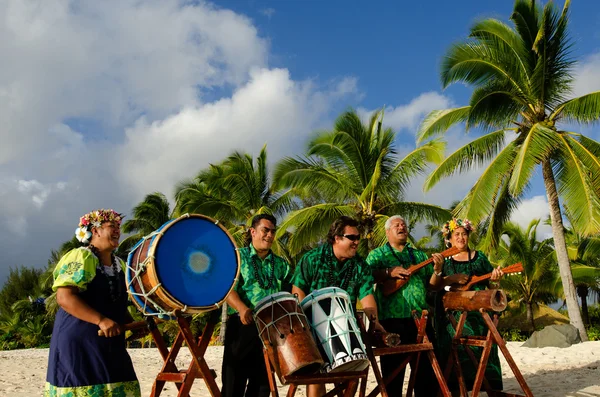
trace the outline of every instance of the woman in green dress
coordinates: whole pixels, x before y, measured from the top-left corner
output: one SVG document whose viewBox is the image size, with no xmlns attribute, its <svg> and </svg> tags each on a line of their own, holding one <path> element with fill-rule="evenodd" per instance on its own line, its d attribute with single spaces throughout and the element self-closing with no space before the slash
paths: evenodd
<svg viewBox="0 0 600 397">
<path fill-rule="evenodd" d="M 473 228 L 472 223 L 466 219 L 452 219 L 445 224 L 442 230 L 447 245 L 459 248 L 460 252 L 446 259 L 443 267 L 444 285 L 461 284 L 467 283 L 470 277 L 492 273 L 489 283 L 476 284 L 471 290 L 481 290 L 487 288 L 498 288 L 498 281 L 504 275 L 500 268 L 493 268 L 486 256 L 480 251 L 473 251 L 468 247 L 469 236 Z M 443 369 L 444 369 L 450 355 L 452 342 L 455 333 L 454 329 L 446 317 L 438 315 L 436 325 L 438 342 L 436 354 Z M 458 355 L 467 389 L 472 391 L 477 369 L 464 349 L 470 348 L 479 361 L 483 348 L 458 346 Z M 493 345 L 485 373 L 485 377 L 493 390 L 503 390 L 501 371 L 497 345 Z M 469 312 L 462 332 L 463 336 L 486 336 L 488 330 L 482 317 L 477 311 Z M 451 377 L 448 383 L 449 388 L 454 392 L 460 390 L 456 377 Z M 443 307 L 440 296 L 436 310 L 438 314 L 443 314 Z M 463 312 L 455 311 L 450 313 L 457 321 Z"/>
</svg>

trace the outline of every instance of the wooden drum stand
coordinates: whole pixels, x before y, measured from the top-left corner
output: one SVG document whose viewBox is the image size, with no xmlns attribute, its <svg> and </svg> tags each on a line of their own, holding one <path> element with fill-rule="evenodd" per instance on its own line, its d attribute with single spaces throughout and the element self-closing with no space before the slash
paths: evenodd
<svg viewBox="0 0 600 397">
<path fill-rule="evenodd" d="M 498 289 L 490 289 L 481 291 L 447 292 L 443 298 L 443 303 L 449 320 L 455 330 L 455 335 L 452 341 L 451 352 L 444 372 L 445 380 L 449 379 L 450 373 L 454 370 L 458 379 L 461 397 L 466 397 L 468 394 L 461 368 L 458 355 L 458 346 L 462 345 L 468 356 L 477 368 L 477 372 L 472 391 L 472 397 L 479 397 L 482 385 L 489 396 L 523 397 L 520 395 L 493 390 L 485 377 L 485 371 L 493 344 L 497 344 L 505 358 L 523 391 L 527 397 L 533 397 L 532 393 L 506 346 L 505 342 L 496 328 L 498 319 L 495 313 L 493 322 L 487 311 L 501 312 L 506 308 L 507 302 L 505 293 Z M 475 336 L 463 337 L 462 333 L 469 311 L 476 311 L 481 315 L 488 329 L 487 336 Z M 467 346 L 477 346 L 483 348 L 479 363 L 472 350 Z M 450 311 L 458 311 L 462 311 L 458 324 Z"/>
</svg>

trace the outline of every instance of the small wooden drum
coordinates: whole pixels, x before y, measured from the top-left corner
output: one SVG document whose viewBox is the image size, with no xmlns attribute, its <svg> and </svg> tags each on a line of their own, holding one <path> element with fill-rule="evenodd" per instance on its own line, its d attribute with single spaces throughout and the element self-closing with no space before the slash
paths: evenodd
<svg viewBox="0 0 600 397">
<path fill-rule="evenodd" d="M 324 372 L 332 372 L 361 371 L 368 367 L 369 363 L 365 348 L 348 294 L 342 289 L 335 287 L 330 287 L 314 291 L 305 297 L 301 305 L 308 318 L 315 337 L 325 361 Z"/>
<path fill-rule="evenodd" d="M 158 230 L 140 240 L 133 248 L 129 254 L 125 273 L 128 292 L 137 308 L 145 315 L 153 315 L 163 318 L 173 318 L 177 314 L 188 314 L 201 313 L 216 309 L 222 304 L 233 287 L 238 276 L 240 259 L 234 241 L 226 229 L 211 218 L 201 215 L 190 215 L 186 214 L 161 226 Z"/>
<path fill-rule="evenodd" d="M 254 310 L 254 320 L 263 344 L 267 350 L 270 359 L 280 379 L 291 375 L 310 374 L 317 372 L 324 363 L 313 337 L 306 317 L 299 305 L 296 296 L 286 292 L 280 292 L 269 296 L 259 301 Z"/>
</svg>

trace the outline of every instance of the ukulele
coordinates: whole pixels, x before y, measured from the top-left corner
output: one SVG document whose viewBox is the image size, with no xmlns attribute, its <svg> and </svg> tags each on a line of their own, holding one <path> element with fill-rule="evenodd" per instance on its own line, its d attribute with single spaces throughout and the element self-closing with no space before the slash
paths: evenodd
<svg viewBox="0 0 600 397">
<path fill-rule="evenodd" d="M 395 292 L 407 283 L 411 275 L 415 273 L 427 265 L 433 262 L 433 258 L 430 258 L 420 263 L 411 266 L 407 269 L 410 274 L 407 278 L 394 278 L 384 281 L 381 286 L 382 290 L 384 296 L 388 296 Z M 440 253 L 444 258 L 457 254 L 460 251 L 455 247 L 451 247 Z"/>
<path fill-rule="evenodd" d="M 478 283 L 491 278 L 492 272 L 484 275 L 478 276 L 471 276 L 466 284 L 460 284 L 456 283 L 445 287 L 444 289 L 447 291 L 468 291 L 474 285 Z M 523 272 L 523 267 L 521 262 L 519 262 L 501 269 L 505 275 L 517 274 Z"/>
</svg>

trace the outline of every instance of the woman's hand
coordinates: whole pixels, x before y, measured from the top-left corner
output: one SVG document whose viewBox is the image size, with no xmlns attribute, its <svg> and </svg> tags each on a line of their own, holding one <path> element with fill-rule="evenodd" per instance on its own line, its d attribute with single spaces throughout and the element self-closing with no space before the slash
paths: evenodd
<svg viewBox="0 0 600 397">
<path fill-rule="evenodd" d="M 99 321 L 98 326 L 106 338 L 107 337 L 112 337 L 117 336 L 121 334 L 121 328 L 119 324 L 115 322 L 111 319 L 107 317 L 104 317 Z"/>
<path fill-rule="evenodd" d="M 492 272 L 492 274 L 490 278 L 491 281 L 498 281 L 502 278 L 504 274 L 502 270 L 499 268 L 495 268 Z"/>
</svg>

